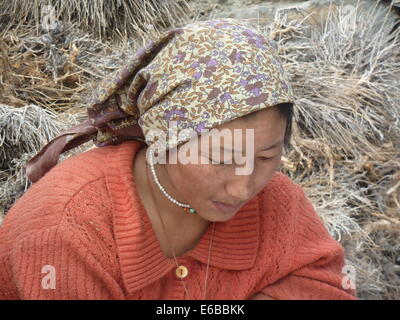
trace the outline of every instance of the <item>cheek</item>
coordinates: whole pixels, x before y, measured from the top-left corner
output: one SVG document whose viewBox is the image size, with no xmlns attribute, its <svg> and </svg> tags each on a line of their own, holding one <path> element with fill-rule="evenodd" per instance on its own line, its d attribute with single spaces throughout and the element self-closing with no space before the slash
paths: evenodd
<svg viewBox="0 0 400 320">
<path fill-rule="evenodd" d="M 174 177 L 174 181 L 175 185 L 180 192 L 184 194 L 195 194 L 199 195 L 200 190 L 202 194 L 214 193 L 212 192 L 219 187 L 219 178 L 218 171 L 214 166 L 206 165 L 196 165 L 189 164 L 185 165 L 178 165 Z"/>
<path fill-rule="evenodd" d="M 271 163 L 271 166 L 269 170 L 268 176 L 269 180 L 275 173 L 275 172 L 279 170 L 281 163 L 281 156 L 278 157 L 278 158 Z"/>
<path fill-rule="evenodd" d="M 273 175 L 279 168 L 281 164 L 281 162 L 282 156 L 280 156 L 278 157 L 272 161 L 271 166 L 271 171 Z"/>
<path fill-rule="evenodd" d="M 267 163 L 261 163 L 256 166 L 255 175 L 255 181 L 257 191 L 261 191 L 279 168 L 281 163 L 281 157 L 277 158 L 272 161 Z"/>
</svg>

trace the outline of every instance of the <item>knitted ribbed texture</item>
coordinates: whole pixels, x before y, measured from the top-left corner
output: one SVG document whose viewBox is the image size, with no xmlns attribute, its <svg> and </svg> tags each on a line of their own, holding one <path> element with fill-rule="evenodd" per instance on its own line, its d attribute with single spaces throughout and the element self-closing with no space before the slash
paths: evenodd
<svg viewBox="0 0 400 320">
<path fill-rule="evenodd" d="M 9 211 L 0 229 L 0 299 L 188 299 L 180 279 L 175 276 L 175 260 L 165 258 L 150 221 L 138 197 L 132 172 L 133 159 L 140 146 L 138 142 L 128 141 L 118 145 L 96 148 L 68 158 L 49 171 L 41 180 L 31 186 Z M 246 299 L 261 291 L 276 299 L 356 299 L 355 290 L 342 288 L 344 257 L 343 247 L 331 237 L 302 189 L 281 173 L 276 173 L 261 193 L 249 202 L 229 221 L 216 223 L 208 279 L 206 299 Z M 185 280 L 191 298 L 202 300 L 208 255 L 208 247 L 212 229 L 211 224 L 195 247 L 178 258 L 178 262 L 188 267 L 189 273 Z M 54 288 L 43 285 L 43 279 L 52 276 L 54 281 Z M 47 264 L 55 273 L 43 268 Z"/>
</svg>

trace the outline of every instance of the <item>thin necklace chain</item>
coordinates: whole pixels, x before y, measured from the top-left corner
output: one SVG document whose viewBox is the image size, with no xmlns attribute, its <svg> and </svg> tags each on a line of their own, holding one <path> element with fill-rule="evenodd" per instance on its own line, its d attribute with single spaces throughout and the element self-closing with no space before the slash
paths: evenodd
<svg viewBox="0 0 400 320">
<path fill-rule="evenodd" d="M 203 300 L 205 300 L 206 296 L 207 288 L 207 284 L 209 267 L 211 255 L 210 256 L 211 251 L 214 233 L 215 226 L 215 222 L 213 222 L 212 232 L 210 240 L 207 265 L 205 281 L 204 289 L 204 293 Z M 165 226 L 160 214 L 156 206 L 155 207 L 156 211 L 160 219 L 166 237 L 174 258 L 175 263 L 178 269 L 179 266 L 173 247 L 167 234 Z M 157 186 L 162 187 L 157 178 L 155 174 L 155 172 L 154 168 L 152 164 L 152 160 L 151 158 L 150 165 L 150 170 L 154 170 L 153 175 L 156 181 Z M 181 279 L 180 277 L 181 283 L 182 283 L 185 290 L 186 295 L 188 296 L 189 300 L 192 300 L 186 287 L 185 282 L 182 277 Z"/>
<path fill-rule="evenodd" d="M 212 233 L 210 240 L 208 255 L 208 259 L 206 273 L 204 289 L 204 293 L 203 300 L 207 299 L 206 298 L 207 286 L 208 275 L 210 260 L 210 255 L 212 246 L 213 236 L 214 236 L 215 222 L 213 222 Z M 178 268 L 179 266 L 175 253 L 168 236 L 165 230 L 165 226 L 157 209 L 156 210 L 162 223 L 163 228 L 166 235 L 166 237 L 170 247 L 173 254 L 174 260 L 177 267 Z M 185 290 L 186 295 L 188 296 L 189 300 L 192 300 L 190 295 L 187 289 L 185 282 L 182 277 L 180 279 L 182 284 Z"/>
</svg>

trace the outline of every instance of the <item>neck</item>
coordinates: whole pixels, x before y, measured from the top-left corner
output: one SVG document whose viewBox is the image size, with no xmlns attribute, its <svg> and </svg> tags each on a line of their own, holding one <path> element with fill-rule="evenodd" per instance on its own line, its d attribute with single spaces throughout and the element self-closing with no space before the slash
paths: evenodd
<svg viewBox="0 0 400 320">
<path fill-rule="evenodd" d="M 137 187 L 142 201 L 147 202 L 148 214 L 161 217 L 169 237 L 173 241 L 174 234 L 177 240 L 183 241 L 184 235 L 186 233 L 189 242 L 193 240 L 191 238 L 204 233 L 210 222 L 204 219 L 197 214 L 190 214 L 185 212 L 183 208 L 178 206 L 170 201 L 161 191 L 158 187 L 151 172 L 146 160 L 146 147 L 139 150 L 135 158 L 134 173 Z M 169 177 L 165 170 L 164 166 L 155 164 L 155 169 L 159 180 L 161 184 L 171 196 L 180 201 L 179 196 L 176 190 L 170 182 Z"/>
</svg>

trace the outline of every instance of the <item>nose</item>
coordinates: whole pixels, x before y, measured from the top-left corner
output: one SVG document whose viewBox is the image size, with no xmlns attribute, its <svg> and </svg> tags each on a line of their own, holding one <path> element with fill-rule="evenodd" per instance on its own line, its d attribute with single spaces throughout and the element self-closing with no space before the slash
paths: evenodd
<svg viewBox="0 0 400 320">
<path fill-rule="evenodd" d="M 252 195 L 254 191 L 254 182 L 253 175 L 235 175 L 233 179 L 228 182 L 225 189 L 227 193 L 232 199 L 232 201 L 241 202 L 249 200 Z"/>
</svg>

